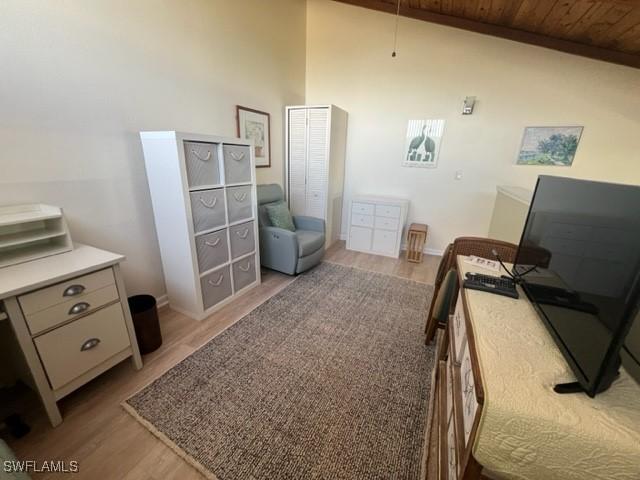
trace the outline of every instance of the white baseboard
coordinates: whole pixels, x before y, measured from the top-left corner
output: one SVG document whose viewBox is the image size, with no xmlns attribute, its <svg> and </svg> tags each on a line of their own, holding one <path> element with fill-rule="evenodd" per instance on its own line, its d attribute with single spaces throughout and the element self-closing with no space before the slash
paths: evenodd
<svg viewBox="0 0 640 480">
<path fill-rule="evenodd" d="M 169 303 L 167 294 L 163 294 L 163 295 L 156 297 L 156 305 L 158 308 L 166 306 Z"/>
<path fill-rule="evenodd" d="M 442 256 L 444 252 L 444 250 L 424 247 L 426 248 L 423 249 L 423 253 L 430 255 L 438 256 Z M 340 239 L 341 240 L 346 241 L 347 239 L 347 234 L 341 233 L 339 237 Z M 401 246 L 401 250 L 406 250 L 406 245 L 404 242 Z"/>
</svg>

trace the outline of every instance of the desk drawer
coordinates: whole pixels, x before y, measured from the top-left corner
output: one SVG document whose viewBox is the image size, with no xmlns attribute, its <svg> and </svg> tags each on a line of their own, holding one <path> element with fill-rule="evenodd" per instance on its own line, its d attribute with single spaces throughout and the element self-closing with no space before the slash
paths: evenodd
<svg viewBox="0 0 640 480">
<path fill-rule="evenodd" d="M 464 437 L 464 444 L 466 449 L 479 405 L 477 399 L 475 381 L 471 362 L 471 358 L 468 341 L 463 350 L 460 368 L 460 373 L 462 400 L 462 413 Z"/>
<path fill-rule="evenodd" d="M 109 285 L 115 285 L 115 280 L 113 275 L 112 268 L 103 270 L 79 277 L 17 297 L 23 312 L 27 316 L 65 302 L 78 299 L 90 292 L 98 290 Z"/>
<path fill-rule="evenodd" d="M 351 224 L 356 226 L 373 227 L 374 225 L 374 218 L 373 216 L 357 214 L 352 214 L 351 220 Z"/>
<path fill-rule="evenodd" d="M 375 212 L 376 216 L 386 217 L 400 219 L 401 209 L 399 206 L 389 205 L 376 205 Z"/>
<path fill-rule="evenodd" d="M 119 297 L 115 283 L 102 288 L 74 298 L 41 311 L 29 315 L 25 315 L 26 322 L 32 335 L 36 335 L 59 324 L 96 310 L 101 307 L 118 299 Z"/>
<path fill-rule="evenodd" d="M 399 226 L 399 219 L 395 218 L 383 217 L 375 216 L 375 229 L 381 229 L 388 230 L 396 232 Z"/>
<path fill-rule="evenodd" d="M 454 418 L 452 416 L 449 420 L 447 431 L 447 476 L 447 480 L 456 480 L 458 477 L 457 473 L 458 467 L 458 457 L 456 449 L 456 445 L 455 428 Z"/>
<path fill-rule="evenodd" d="M 352 213 L 355 214 L 368 215 L 373 216 L 375 207 L 371 204 L 362 203 L 354 202 L 352 205 Z"/>
<path fill-rule="evenodd" d="M 125 323 L 121 304 L 117 303 L 45 334 L 33 340 L 35 344 L 52 388 L 56 390 L 130 346 L 130 342 Z"/>
<path fill-rule="evenodd" d="M 464 309 L 463 307 L 462 292 L 459 294 L 454 312 L 450 320 L 451 326 L 451 331 L 453 338 L 454 356 L 454 360 L 456 364 L 460 365 L 463 348 L 466 342 L 466 329 Z"/>
</svg>

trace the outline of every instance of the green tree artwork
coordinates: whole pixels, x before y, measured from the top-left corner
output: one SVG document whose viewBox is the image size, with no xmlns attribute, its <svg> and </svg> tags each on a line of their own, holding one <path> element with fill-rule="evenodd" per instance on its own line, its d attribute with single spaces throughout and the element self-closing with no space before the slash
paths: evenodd
<svg viewBox="0 0 640 480">
<path fill-rule="evenodd" d="M 563 166 L 570 166 L 573 162 L 582 131 L 582 127 L 527 127 L 525 132 L 517 164 L 524 165 Z"/>
</svg>

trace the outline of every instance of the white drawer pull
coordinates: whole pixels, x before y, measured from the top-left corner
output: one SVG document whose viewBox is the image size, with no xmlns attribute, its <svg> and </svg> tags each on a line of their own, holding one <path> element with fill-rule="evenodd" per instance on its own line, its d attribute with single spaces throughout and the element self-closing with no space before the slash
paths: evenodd
<svg viewBox="0 0 640 480">
<path fill-rule="evenodd" d="M 215 287 L 220 286 L 224 278 L 224 274 L 220 274 L 220 275 L 219 279 L 215 282 L 211 280 L 208 280 L 208 284 Z"/>
<path fill-rule="evenodd" d="M 81 302 L 72 306 L 68 312 L 69 315 L 76 315 L 81 313 L 85 311 L 90 308 L 90 304 L 86 302 Z"/>
<path fill-rule="evenodd" d="M 86 288 L 82 285 L 76 284 L 68 287 L 64 290 L 63 295 L 64 297 L 75 296 L 81 294 L 85 289 Z"/>
<path fill-rule="evenodd" d="M 219 238 L 215 238 L 217 239 L 213 242 L 205 241 L 205 245 L 209 246 L 210 247 L 214 247 L 216 246 L 220 243 L 221 239 Z"/>
<path fill-rule="evenodd" d="M 217 202 L 218 198 L 214 198 L 212 202 L 208 203 L 207 202 L 204 198 L 200 197 L 199 199 L 202 204 L 207 208 L 211 208 L 210 209 L 214 208 Z"/>
<path fill-rule="evenodd" d="M 207 155 L 206 157 L 201 157 L 194 148 L 193 150 L 192 148 L 191 152 L 195 157 L 201 161 L 207 161 L 211 159 L 212 154 L 211 150 L 208 150 Z"/>
<path fill-rule="evenodd" d="M 245 158 L 245 153 L 243 152 L 238 153 L 232 151 L 231 153 L 231 157 L 236 161 L 240 161 Z"/>
<path fill-rule="evenodd" d="M 91 338 L 87 340 L 81 345 L 80 352 L 90 350 L 96 347 L 102 341 L 98 338 Z"/>
<path fill-rule="evenodd" d="M 249 260 L 246 267 L 239 265 L 239 269 L 244 272 L 248 272 L 251 266 L 251 262 Z"/>
<path fill-rule="evenodd" d="M 234 197 L 236 201 L 241 202 L 242 202 L 246 199 L 247 195 L 246 192 L 239 195 L 236 193 L 234 193 Z"/>
<path fill-rule="evenodd" d="M 236 231 L 237 236 L 238 236 L 242 239 L 246 239 L 250 229 L 246 228 L 245 229 L 242 233 L 240 231 Z"/>
</svg>

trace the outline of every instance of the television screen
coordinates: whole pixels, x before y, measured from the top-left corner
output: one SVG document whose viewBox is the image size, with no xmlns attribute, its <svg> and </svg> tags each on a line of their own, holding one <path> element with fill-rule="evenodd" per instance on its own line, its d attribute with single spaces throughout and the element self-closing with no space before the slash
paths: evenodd
<svg viewBox="0 0 640 480">
<path fill-rule="evenodd" d="M 606 387 L 618 370 L 621 349 L 625 350 L 625 359 L 637 359 L 637 344 L 626 340 L 637 314 L 640 292 L 640 187 L 588 181 L 540 175 L 520 243 L 514 272 L 522 276 L 523 288 L 541 316 L 574 372 L 583 390 L 592 395 Z"/>
</svg>

